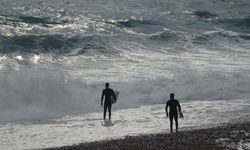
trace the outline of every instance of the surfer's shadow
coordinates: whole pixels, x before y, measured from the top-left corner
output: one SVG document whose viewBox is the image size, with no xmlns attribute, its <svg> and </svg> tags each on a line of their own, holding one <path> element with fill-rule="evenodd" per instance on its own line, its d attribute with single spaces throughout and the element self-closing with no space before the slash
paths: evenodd
<svg viewBox="0 0 250 150">
<path fill-rule="evenodd" d="M 115 123 L 114 123 L 110 120 L 106 121 L 105 119 L 101 124 L 103 125 L 101 126 L 107 127 L 111 127 L 115 125 Z"/>
</svg>

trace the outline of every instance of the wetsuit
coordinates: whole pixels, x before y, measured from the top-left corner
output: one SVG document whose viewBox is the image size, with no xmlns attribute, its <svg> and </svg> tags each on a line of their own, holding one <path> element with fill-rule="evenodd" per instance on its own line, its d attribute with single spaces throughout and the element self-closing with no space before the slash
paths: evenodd
<svg viewBox="0 0 250 150">
<path fill-rule="evenodd" d="M 169 113 L 170 125 L 171 131 L 172 133 L 173 118 L 175 119 L 176 129 L 177 132 L 178 130 L 178 111 L 181 112 L 181 107 L 178 100 L 173 99 L 169 99 L 171 100 L 168 100 L 165 108 L 167 114 L 167 108 L 170 107 Z"/>
<path fill-rule="evenodd" d="M 105 95 L 104 107 L 104 111 L 103 118 L 106 119 L 106 111 L 108 107 L 109 115 L 109 119 L 111 119 L 111 108 L 112 104 L 111 97 L 112 95 L 116 101 L 116 97 L 113 90 L 109 88 L 107 88 L 103 90 L 102 95 L 102 100 L 103 102 L 103 98 Z"/>
</svg>

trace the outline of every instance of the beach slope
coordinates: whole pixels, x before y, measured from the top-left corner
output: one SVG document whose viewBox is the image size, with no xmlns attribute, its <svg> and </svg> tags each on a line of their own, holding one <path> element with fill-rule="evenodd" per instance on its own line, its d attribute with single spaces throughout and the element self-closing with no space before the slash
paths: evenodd
<svg viewBox="0 0 250 150">
<path fill-rule="evenodd" d="M 173 134 L 167 133 L 153 134 L 134 136 L 128 136 L 123 139 L 107 140 L 85 143 L 77 145 L 67 146 L 56 148 L 50 148 L 47 150 L 69 150 L 73 149 L 100 150 L 166 150 L 166 149 L 170 150 L 174 150 L 178 149 L 185 150 L 195 149 L 200 150 L 208 150 L 213 149 L 217 150 L 224 149 L 250 149 L 250 122 L 237 122 L 239 123 L 233 122 L 235 123 L 230 123 L 224 124 L 220 126 L 210 128 L 202 129 L 198 129 L 186 131 L 180 131 L 178 134 L 174 133 Z"/>
</svg>

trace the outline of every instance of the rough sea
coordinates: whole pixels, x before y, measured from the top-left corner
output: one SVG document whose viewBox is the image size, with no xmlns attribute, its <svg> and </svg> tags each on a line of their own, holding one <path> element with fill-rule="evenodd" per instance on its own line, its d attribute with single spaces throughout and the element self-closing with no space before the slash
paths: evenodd
<svg viewBox="0 0 250 150">
<path fill-rule="evenodd" d="M 182 103 L 185 118 L 180 123 L 180 128 L 186 128 L 206 126 L 228 122 L 228 121 L 250 115 L 250 0 L 101 0 L 0 0 L 0 149 L 31 149 L 76 144 L 82 142 L 123 137 L 123 136 L 168 131 L 168 121 L 164 116 L 164 105 L 169 98 L 169 93 L 175 93 L 176 97 Z M 112 89 L 120 92 L 118 102 L 113 105 L 113 123 L 108 127 L 102 124 L 101 90 L 105 88 L 105 82 L 109 82 Z"/>
</svg>

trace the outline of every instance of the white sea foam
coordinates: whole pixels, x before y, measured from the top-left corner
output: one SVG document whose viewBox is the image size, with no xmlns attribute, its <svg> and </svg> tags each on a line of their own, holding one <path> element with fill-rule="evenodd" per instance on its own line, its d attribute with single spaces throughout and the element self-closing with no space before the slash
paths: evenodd
<svg viewBox="0 0 250 150">
<path fill-rule="evenodd" d="M 128 135 L 132 136 L 141 134 L 145 134 L 163 132 L 169 132 L 169 123 L 168 118 L 165 117 L 165 104 L 157 104 L 159 105 L 143 106 L 137 108 L 121 109 L 113 111 L 112 116 L 112 122 L 103 122 L 102 117 L 102 113 L 94 113 L 64 116 L 64 117 L 56 119 L 51 119 L 42 121 L 38 121 L 18 123 L 12 123 L 0 124 L 0 144 L 1 142 L 0 149 L 10 150 L 11 149 L 33 149 L 76 144 L 83 142 L 85 142 L 117 138 L 122 138 Z M 204 101 L 181 102 L 184 118 L 179 120 L 180 131 L 196 128 L 204 128 L 213 126 L 230 121 L 233 118 L 243 117 L 250 114 L 250 101 L 246 99 L 247 100 L 232 100 Z M 112 107 L 116 108 L 120 103 L 119 102 Z M 245 121 L 248 121 L 245 117 Z"/>
<path fill-rule="evenodd" d="M 25 69 L 24 70 L 1 73 L 0 80 L 0 121 L 11 121 L 39 119 L 44 119 L 56 117 L 60 117 L 65 115 L 95 112 L 101 111 L 99 107 L 100 103 L 101 92 L 104 87 L 105 76 L 103 79 L 104 81 L 88 82 L 88 80 L 74 78 L 60 71 L 39 69 L 35 70 Z M 182 101 L 207 100 L 217 100 L 224 99 L 224 100 L 249 98 L 250 82 L 250 77 L 237 74 L 226 76 L 214 73 L 204 75 L 196 73 L 189 73 L 189 74 L 178 76 L 168 79 L 162 78 L 147 80 L 135 80 L 124 82 L 111 81 L 111 88 L 120 91 L 119 100 L 119 104 L 115 109 L 136 107 L 144 105 L 157 104 L 165 103 L 169 97 L 169 93 L 173 92 L 176 94 L 176 98 Z"/>
</svg>

